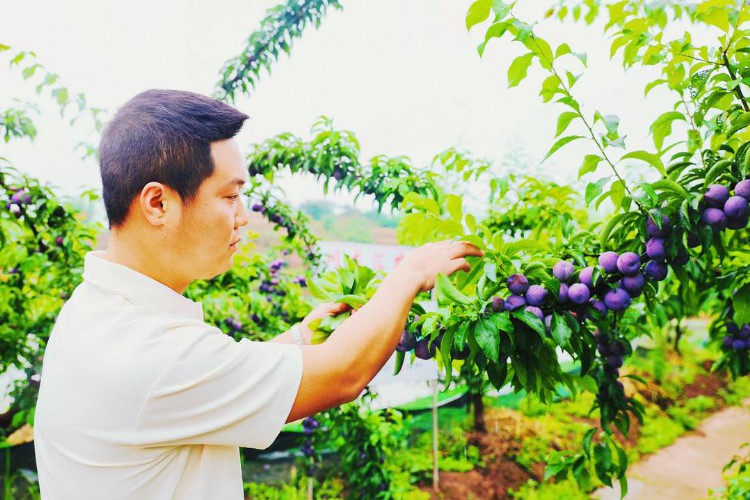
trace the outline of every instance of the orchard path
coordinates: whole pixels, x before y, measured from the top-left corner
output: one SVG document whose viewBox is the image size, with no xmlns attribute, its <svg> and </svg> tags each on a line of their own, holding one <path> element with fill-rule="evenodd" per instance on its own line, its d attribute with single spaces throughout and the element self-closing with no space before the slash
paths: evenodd
<svg viewBox="0 0 750 500">
<path fill-rule="evenodd" d="M 681 500 L 702 499 L 706 497 L 710 488 L 716 488 L 724 485 L 721 475 L 723 466 L 736 454 L 740 452 L 741 443 L 750 442 L 750 400 L 746 400 L 742 407 L 729 407 L 711 416 L 702 422 L 697 429 L 679 438 L 671 445 L 632 465 L 628 472 L 629 491 L 625 500 Z M 602 500 L 614 500 L 620 498 L 618 487 L 601 489 L 594 494 L 594 498 Z"/>
</svg>

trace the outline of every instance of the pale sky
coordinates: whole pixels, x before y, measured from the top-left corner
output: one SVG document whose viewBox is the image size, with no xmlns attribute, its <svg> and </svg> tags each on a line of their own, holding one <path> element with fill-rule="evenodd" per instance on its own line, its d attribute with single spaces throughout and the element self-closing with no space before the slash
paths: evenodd
<svg viewBox="0 0 750 500">
<path fill-rule="evenodd" d="M 435 154 L 451 146 L 468 149 L 476 156 L 498 161 L 513 151 L 520 152 L 531 161 L 529 167 L 563 183 L 575 183 L 582 156 L 593 151 L 585 141 L 577 141 L 540 166 L 539 162 L 553 142 L 557 116 L 563 108 L 542 103 L 537 93 L 545 74 L 534 68 L 519 88 L 507 89 L 507 67 L 521 49 L 507 39 L 491 42 L 481 60 L 475 47 L 484 38 L 485 25 L 467 32 L 463 21 L 470 1 L 444 0 L 342 0 L 344 11 L 330 11 L 317 31 L 312 25 L 293 45 L 291 56 L 282 54 L 269 75 L 264 73 L 252 98 L 241 98 L 235 106 L 252 116 L 238 137 L 241 149 L 285 130 L 309 139 L 309 130 L 318 115 L 331 116 L 337 128 L 354 130 L 360 141 L 365 159 L 377 154 L 408 155 L 416 166 L 427 166 Z M 19 50 L 35 50 L 39 62 L 58 74 L 71 91 L 85 91 L 90 103 L 113 111 L 135 94 L 147 88 L 176 88 L 211 94 L 224 61 L 240 52 L 248 35 L 257 27 L 266 9 L 278 1 L 200 0 L 132 1 L 86 0 L 15 2 L 0 0 L 0 42 Z M 645 99 L 642 93 L 644 83 L 657 76 L 654 68 L 623 71 L 619 64 L 608 61 L 609 45 L 596 29 L 546 22 L 539 28 L 542 35 L 557 43 L 568 41 L 574 51 L 588 52 L 589 68 L 574 89 L 588 113 L 618 114 L 629 149 L 652 148 L 647 125 L 675 101 L 657 88 Z M 56 186 L 69 195 L 100 184 L 95 160 L 81 161 L 72 148 L 83 138 L 87 127 L 70 127 L 48 97 L 36 98 L 31 85 L 24 85 L 18 71 L 8 71 L 6 54 L 0 62 L 0 105 L 6 106 L 10 96 L 39 101 L 43 113 L 36 119 L 40 134 L 36 141 L 0 145 L 0 156 L 7 156 L 15 166 Z M 322 190 L 304 177 L 282 181 L 292 203 L 322 198 Z M 541 18 L 548 2 L 526 2 L 527 19 Z"/>
</svg>

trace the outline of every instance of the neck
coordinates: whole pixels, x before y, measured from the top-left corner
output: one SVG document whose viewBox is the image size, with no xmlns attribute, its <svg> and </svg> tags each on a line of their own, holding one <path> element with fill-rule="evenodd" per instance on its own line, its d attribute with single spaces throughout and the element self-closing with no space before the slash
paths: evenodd
<svg viewBox="0 0 750 500">
<path fill-rule="evenodd" d="M 153 279 L 172 289 L 181 295 L 191 282 L 170 271 L 174 268 L 174 263 L 165 252 L 163 245 L 143 243 L 148 240 L 123 230 L 112 229 L 109 234 L 106 251 L 104 258 L 109 261 L 125 266 Z"/>
</svg>

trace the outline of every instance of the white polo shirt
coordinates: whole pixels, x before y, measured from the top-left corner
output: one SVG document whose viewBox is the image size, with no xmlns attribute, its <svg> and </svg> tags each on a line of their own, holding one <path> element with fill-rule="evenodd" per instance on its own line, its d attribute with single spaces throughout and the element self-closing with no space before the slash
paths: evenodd
<svg viewBox="0 0 750 500">
<path fill-rule="evenodd" d="M 103 250 L 86 254 L 83 280 L 60 312 L 47 345 L 34 424 L 36 457 L 43 500 L 159 499 L 243 499 L 239 447 L 266 448 L 275 440 L 288 416 L 300 385 L 303 356 L 296 345 L 233 340 L 215 327 L 204 324 L 201 304 L 191 301 L 166 286 L 127 267 L 102 259 Z"/>
</svg>

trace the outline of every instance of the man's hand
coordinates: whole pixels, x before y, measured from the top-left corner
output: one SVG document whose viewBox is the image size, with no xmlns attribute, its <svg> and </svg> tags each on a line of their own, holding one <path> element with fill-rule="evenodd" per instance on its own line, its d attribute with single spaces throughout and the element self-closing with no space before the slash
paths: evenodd
<svg viewBox="0 0 750 500">
<path fill-rule="evenodd" d="M 419 284 L 419 290 L 423 292 L 433 288 L 438 273 L 448 276 L 458 270 L 469 271 L 470 267 L 464 256 L 483 256 L 485 252 L 470 243 L 462 241 L 444 241 L 442 242 L 430 243 L 423 245 L 406 255 L 394 271 L 394 274 L 405 275 Z"/>
<path fill-rule="evenodd" d="M 305 344 L 311 344 L 311 339 L 312 331 L 309 326 L 312 321 L 327 316 L 335 316 L 349 310 L 350 306 L 343 303 L 325 303 L 319 305 L 314 309 L 304 318 L 300 324 L 300 332 Z"/>
</svg>

